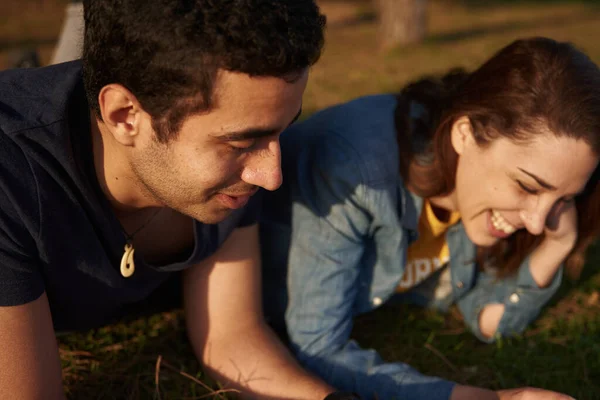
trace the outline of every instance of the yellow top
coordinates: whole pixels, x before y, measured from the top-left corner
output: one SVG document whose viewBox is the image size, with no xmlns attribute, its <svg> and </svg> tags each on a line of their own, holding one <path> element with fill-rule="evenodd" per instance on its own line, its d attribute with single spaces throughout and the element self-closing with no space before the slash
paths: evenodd
<svg viewBox="0 0 600 400">
<path fill-rule="evenodd" d="M 445 234 L 448 228 L 460 220 L 460 214 L 457 212 L 452 212 L 447 222 L 440 221 L 436 216 L 429 201 L 425 199 L 420 217 L 418 226 L 419 238 L 409 246 L 407 254 L 407 261 L 405 271 L 402 279 L 397 288 L 397 292 L 404 292 L 419 284 L 448 262 L 450 256 Z"/>
</svg>

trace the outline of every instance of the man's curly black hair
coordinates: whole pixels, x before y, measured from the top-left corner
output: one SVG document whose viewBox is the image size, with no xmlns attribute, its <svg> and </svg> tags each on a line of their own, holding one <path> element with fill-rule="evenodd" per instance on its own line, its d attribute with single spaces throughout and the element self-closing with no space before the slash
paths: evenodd
<svg viewBox="0 0 600 400">
<path fill-rule="evenodd" d="M 185 116 L 211 109 L 214 85 L 218 70 L 246 73 L 251 76 L 272 76 L 294 81 L 305 68 L 314 64 L 319 58 L 323 47 L 325 20 L 314 0 L 85 0 L 84 4 L 85 30 L 83 53 L 83 76 L 90 106 L 100 118 L 98 95 L 103 86 L 112 83 L 122 84 L 137 97 L 145 111 L 152 116 L 154 128 L 160 141 L 166 142 L 175 137 Z"/>
</svg>

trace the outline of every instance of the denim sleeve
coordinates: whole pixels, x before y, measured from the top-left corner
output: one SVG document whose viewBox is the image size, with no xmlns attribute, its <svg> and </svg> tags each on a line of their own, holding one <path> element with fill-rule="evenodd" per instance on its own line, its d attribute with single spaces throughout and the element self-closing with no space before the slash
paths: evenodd
<svg viewBox="0 0 600 400">
<path fill-rule="evenodd" d="M 302 365 L 339 389 L 358 393 L 365 399 L 448 399 L 455 384 L 437 378 L 424 376 L 404 363 L 385 363 L 375 351 L 361 349 L 356 342 L 350 340 L 354 313 L 354 307 L 360 287 L 360 261 L 364 251 L 365 234 L 371 229 L 372 213 L 366 208 L 368 192 L 361 180 L 360 159 L 349 152 L 344 153 L 343 146 L 335 146 L 335 159 L 328 155 L 318 155 L 303 167 L 309 172 L 300 185 L 300 193 L 293 207 L 292 233 L 288 275 L 289 303 L 286 320 L 292 348 Z"/>
<path fill-rule="evenodd" d="M 496 278 L 493 273 L 485 272 L 479 272 L 476 282 L 473 288 L 458 300 L 458 306 L 463 315 L 467 325 L 477 338 L 484 342 L 493 343 L 497 338 L 519 335 L 536 319 L 543 307 L 557 291 L 562 281 L 563 267 L 561 266 L 549 286 L 541 289 L 532 277 L 530 269 L 530 258 L 527 257 L 515 275 L 504 278 Z M 489 339 L 482 335 L 479 325 L 479 314 L 486 305 L 494 303 L 505 305 L 505 311 L 500 321 L 495 335 Z"/>
</svg>

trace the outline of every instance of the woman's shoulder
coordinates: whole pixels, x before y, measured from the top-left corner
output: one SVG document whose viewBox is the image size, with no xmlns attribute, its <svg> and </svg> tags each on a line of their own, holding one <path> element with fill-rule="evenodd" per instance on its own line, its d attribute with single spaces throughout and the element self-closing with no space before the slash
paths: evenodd
<svg viewBox="0 0 600 400">
<path fill-rule="evenodd" d="M 363 97 L 322 110 L 306 120 L 295 125 L 287 132 L 284 142 L 294 142 L 293 149 L 288 149 L 287 153 L 293 152 L 299 157 L 308 158 L 327 174 L 341 175 L 346 179 L 363 181 L 363 183 L 373 183 L 390 179 L 395 180 L 398 176 L 398 152 L 394 119 L 396 101 L 394 95 L 374 95 Z M 287 146 L 283 143 L 285 156 Z"/>
<path fill-rule="evenodd" d="M 320 125 L 325 126 L 334 131 L 347 135 L 357 134 L 357 136 L 364 139 L 364 131 L 376 128 L 388 128 L 388 130 L 393 130 L 394 124 L 394 112 L 397 104 L 396 97 L 390 94 L 381 94 L 360 97 L 346 102 L 329 107 L 317 112 L 306 121 L 311 125 Z"/>
</svg>

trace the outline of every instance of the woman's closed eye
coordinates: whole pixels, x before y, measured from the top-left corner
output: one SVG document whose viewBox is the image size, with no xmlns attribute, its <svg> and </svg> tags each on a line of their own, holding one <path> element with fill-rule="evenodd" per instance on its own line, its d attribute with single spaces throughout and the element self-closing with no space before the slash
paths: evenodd
<svg viewBox="0 0 600 400">
<path fill-rule="evenodd" d="M 521 181 L 520 180 L 516 180 L 517 184 L 519 185 L 522 190 L 529 194 L 535 195 L 539 193 L 539 190 L 525 184 Z"/>
</svg>

